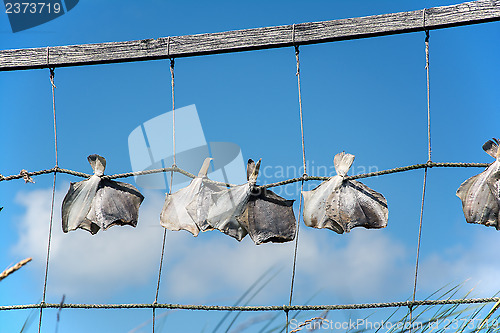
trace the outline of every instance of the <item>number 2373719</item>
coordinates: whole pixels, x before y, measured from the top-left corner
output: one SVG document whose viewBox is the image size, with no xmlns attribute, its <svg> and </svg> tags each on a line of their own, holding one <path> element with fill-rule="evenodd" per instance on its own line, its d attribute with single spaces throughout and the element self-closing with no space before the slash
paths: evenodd
<svg viewBox="0 0 500 333">
<path fill-rule="evenodd" d="M 60 3 L 55 3 L 33 2 L 6 2 L 5 4 L 6 14 L 38 14 L 47 13 L 45 14 L 56 13 L 54 14 L 60 13 L 62 9 Z"/>
</svg>

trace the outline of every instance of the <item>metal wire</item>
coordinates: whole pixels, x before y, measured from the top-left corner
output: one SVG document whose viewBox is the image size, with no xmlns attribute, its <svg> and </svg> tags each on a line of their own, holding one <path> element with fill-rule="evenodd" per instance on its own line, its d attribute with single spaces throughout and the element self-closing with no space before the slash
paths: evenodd
<svg viewBox="0 0 500 333">
<path fill-rule="evenodd" d="M 307 176 L 306 165 L 305 145 L 304 136 L 303 118 L 301 93 L 300 76 L 299 46 L 295 44 L 296 68 L 296 72 L 298 89 L 299 112 L 301 135 L 301 142 L 303 162 L 303 178 Z M 290 290 L 289 302 L 289 306 L 291 306 L 293 295 L 295 275 L 296 273 L 296 266 L 298 247 L 299 232 L 300 226 L 300 222 L 302 214 L 302 196 L 299 199 L 299 215 L 297 221 L 295 237 L 294 251 L 293 260 L 291 281 Z M 285 309 L 286 319 L 286 324 L 285 329 L 287 333 L 289 328 L 289 311 Z M 295 25 L 293 25 L 293 43 L 295 43 Z M 302 179 L 301 184 L 301 194 L 302 192 L 304 183 L 304 179 Z"/>
<path fill-rule="evenodd" d="M 305 311 L 334 310 L 388 308 L 433 305 L 474 304 L 498 302 L 500 297 L 492 297 L 490 298 L 456 299 L 427 300 L 371 303 L 347 304 L 323 305 L 280 305 L 258 306 L 235 306 L 213 305 L 179 304 L 167 304 L 155 303 L 143 304 L 139 303 L 127 304 L 89 304 L 67 303 L 62 304 L 58 303 L 43 303 L 19 305 L 10 305 L 0 306 L 0 311 L 20 310 L 38 308 L 56 308 L 79 309 L 148 309 L 152 308 L 173 309 L 201 311 L 243 311 L 248 312 L 263 311 Z"/>
<path fill-rule="evenodd" d="M 171 169 L 171 173 L 169 191 L 170 195 L 172 190 L 173 180 L 174 168 L 176 168 L 176 160 L 175 139 L 176 135 L 175 130 L 175 99 L 174 88 L 175 84 L 174 77 L 174 59 L 170 59 L 171 86 L 172 101 L 173 125 L 173 165 Z M 158 277 L 155 297 L 154 304 L 157 304 L 158 297 L 161 280 L 161 275 L 162 271 L 165 248 L 167 234 L 167 230 L 165 227 L 163 234 L 162 247 L 160 260 Z M 152 310 L 152 333 L 156 332 L 155 331 L 155 318 L 156 320 L 155 307 Z"/>
<path fill-rule="evenodd" d="M 347 176 L 344 178 L 350 180 L 374 177 L 389 174 L 397 173 L 426 168 L 485 168 L 489 167 L 491 163 L 448 162 L 428 162 L 426 163 L 416 164 L 402 167 L 398 167 L 385 170 L 354 175 Z M 45 174 L 50 174 L 54 172 L 68 174 L 84 178 L 88 178 L 93 175 L 76 171 L 54 167 L 54 168 L 31 172 L 21 173 L 9 176 L 0 176 L 0 181 L 9 181 L 17 179 L 21 179 L 26 176 L 37 176 Z M 104 179 L 111 179 L 124 178 L 143 175 L 166 172 L 176 172 L 195 179 L 195 175 L 177 167 L 163 168 L 134 172 L 111 175 L 105 175 L 101 177 Z M 259 186 L 257 187 L 268 188 L 275 187 L 297 182 L 319 180 L 323 181 L 331 178 L 324 176 L 306 176 L 304 177 L 298 177 Z M 232 184 L 210 180 L 205 180 L 212 183 L 229 187 L 236 186 Z"/>
<path fill-rule="evenodd" d="M 426 187 L 427 177 L 428 168 L 426 167 L 424 172 L 423 183 L 421 206 L 419 223 L 418 236 L 416 256 L 415 268 L 414 283 L 412 297 L 413 302 L 416 296 L 417 284 L 418 276 L 419 260 L 421 241 L 424 207 Z M 426 71 L 427 105 L 427 120 L 428 148 L 428 162 L 426 163 L 431 163 L 431 129 L 430 106 L 430 91 L 429 68 L 429 32 L 430 31 L 426 30 L 425 45 L 426 64 L 425 67 Z M 410 322 L 412 322 L 413 309 L 410 305 L 409 310 L 409 314 Z M 426 10 L 424 9 L 423 13 L 423 17 L 424 25 L 425 27 L 425 16 Z M 412 328 L 410 326 L 410 333 L 412 332 Z"/>
<path fill-rule="evenodd" d="M 55 92 L 54 75 L 55 77 L 54 69 L 49 67 L 50 73 L 49 79 L 50 78 L 52 94 L 53 114 L 54 137 L 55 157 L 55 164 L 53 180 L 51 203 L 50 218 L 48 236 L 47 250 L 45 271 L 42 300 L 41 303 L 45 303 L 46 295 L 47 283 L 49 266 L 50 256 L 51 240 L 53 221 L 54 212 L 55 194 L 57 173 L 56 171 L 58 167 L 58 155 L 57 136 L 56 115 Z M 43 310 L 42 306 L 40 309 L 38 331 L 40 333 L 41 331 Z M 49 58 L 49 49 L 47 49 L 47 58 Z"/>
</svg>

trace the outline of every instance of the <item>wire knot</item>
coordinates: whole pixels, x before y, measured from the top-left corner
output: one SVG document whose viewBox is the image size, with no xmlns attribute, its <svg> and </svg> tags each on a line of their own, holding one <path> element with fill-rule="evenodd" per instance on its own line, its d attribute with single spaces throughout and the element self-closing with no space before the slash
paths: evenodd
<svg viewBox="0 0 500 333">
<path fill-rule="evenodd" d="M 295 45 L 295 49 L 296 63 L 296 76 L 299 76 L 300 74 L 300 64 L 299 55 L 300 51 L 299 50 L 299 46 L 297 45 Z"/>
<path fill-rule="evenodd" d="M 29 176 L 28 171 L 24 169 L 23 168 L 20 172 L 20 174 L 23 178 L 25 182 L 26 183 L 30 182 L 31 183 L 35 183 L 33 179 Z"/>
<path fill-rule="evenodd" d="M 55 73 L 55 67 L 49 67 L 50 73 L 50 81 L 53 88 L 56 88 L 54 81 Z"/>
</svg>

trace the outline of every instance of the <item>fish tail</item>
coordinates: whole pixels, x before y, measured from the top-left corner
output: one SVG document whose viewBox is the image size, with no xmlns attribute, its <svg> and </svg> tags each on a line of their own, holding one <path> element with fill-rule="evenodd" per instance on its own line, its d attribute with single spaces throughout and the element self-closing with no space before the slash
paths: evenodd
<svg viewBox="0 0 500 333">
<path fill-rule="evenodd" d="M 205 159 L 201 168 L 198 174 L 198 177 L 203 178 L 201 177 L 206 177 L 207 175 L 210 164 L 210 162 L 214 159 L 209 157 Z"/>
<path fill-rule="evenodd" d="M 334 163 L 335 169 L 338 175 L 343 176 L 345 176 L 352 165 L 355 157 L 354 155 L 343 152 L 336 154 L 334 158 Z"/>
<path fill-rule="evenodd" d="M 106 160 L 105 158 L 101 156 L 96 154 L 93 154 L 88 156 L 88 160 L 95 174 L 99 176 L 103 175 L 106 165 Z"/>
<path fill-rule="evenodd" d="M 493 138 L 492 139 L 488 141 L 482 146 L 483 150 L 491 156 L 497 159 L 500 157 L 500 151 L 498 148 L 498 147 L 500 143 L 499 139 Z"/>
<path fill-rule="evenodd" d="M 247 163 L 247 179 L 248 181 L 255 182 L 258 176 L 260 166 L 261 162 L 261 158 L 256 164 L 252 159 L 249 159 Z"/>
</svg>

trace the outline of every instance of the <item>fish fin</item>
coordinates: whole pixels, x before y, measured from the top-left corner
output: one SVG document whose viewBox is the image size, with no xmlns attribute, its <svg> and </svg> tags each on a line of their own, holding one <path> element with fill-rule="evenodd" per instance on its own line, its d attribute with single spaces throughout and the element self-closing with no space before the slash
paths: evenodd
<svg viewBox="0 0 500 333">
<path fill-rule="evenodd" d="M 343 176 L 345 176 L 352 165 L 355 157 L 354 155 L 343 152 L 336 154 L 334 158 L 334 163 L 335 169 L 338 175 Z"/>
<path fill-rule="evenodd" d="M 203 178 L 201 177 L 206 177 L 207 175 L 210 164 L 210 162 L 214 159 L 212 158 L 206 158 L 204 161 L 202 166 L 198 174 L 198 177 Z"/>
<path fill-rule="evenodd" d="M 101 176 L 105 173 L 104 172 L 106 165 L 106 159 L 103 157 L 96 154 L 93 154 L 88 156 L 88 160 L 93 170 L 95 175 Z"/>
<path fill-rule="evenodd" d="M 485 152 L 491 156 L 495 158 L 497 158 L 497 154 L 500 153 L 499 149 L 498 148 L 499 143 L 500 143 L 498 139 L 494 138 L 492 138 L 492 140 L 487 141 L 482 147 Z"/>
<path fill-rule="evenodd" d="M 472 177 L 463 182 L 457 190 L 456 195 L 463 201 L 461 202 L 465 202 L 467 195 L 471 187 L 476 181 L 481 174 L 479 174 Z"/>
<path fill-rule="evenodd" d="M 305 201 L 309 200 L 310 196 L 311 198 L 312 192 L 313 191 L 303 191 L 301 192 L 304 199 L 304 201 Z"/>
<path fill-rule="evenodd" d="M 187 211 L 184 200 L 184 193 L 186 192 L 186 188 L 184 188 L 173 194 L 167 194 L 166 196 L 164 205 L 160 214 L 160 224 L 165 228 L 169 230 L 175 231 L 186 230 L 192 234 L 196 237 L 199 233 L 199 229 L 197 225 Z"/>
</svg>

